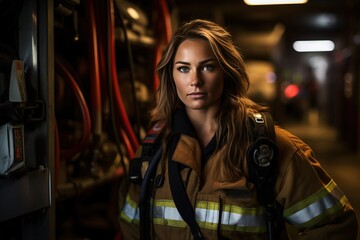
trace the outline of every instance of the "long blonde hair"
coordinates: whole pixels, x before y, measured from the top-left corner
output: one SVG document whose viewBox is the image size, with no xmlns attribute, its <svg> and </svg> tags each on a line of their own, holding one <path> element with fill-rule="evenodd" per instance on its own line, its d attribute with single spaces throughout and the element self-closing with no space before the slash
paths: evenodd
<svg viewBox="0 0 360 240">
<path fill-rule="evenodd" d="M 185 39 L 204 39 L 209 43 L 214 53 L 224 72 L 224 91 L 222 95 L 222 106 L 221 110 L 218 114 L 218 128 L 216 133 L 218 141 L 217 144 L 217 150 L 221 147 L 225 148 L 226 157 L 224 155 L 225 172 L 230 176 L 235 176 L 242 171 L 242 163 L 241 159 L 245 159 L 246 150 L 250 140 L 251 134 L 248 124 L 247 115 L 252 112 L 264 110 L 264 108 L 245 97 L 249 87 L 249 80 L 243 59 L 234 44 L 230 33 L 220 26 L 213 22 L 205 20 L 197 19 L 184 24 L 174 33 L 157 66 L 157 71 L 160 81 L 160 86 L 157 92 L 157 103 L 151 113 L 151 122 L 155 122 L 160 121 L 164 122 L 167 129 L 167 135 L 171 130 L 172 113 L 176 108 L 183 107 L 183 104 L 178 97 L 172 74 L 174 57 L 179 46 Z"/>
</svg>

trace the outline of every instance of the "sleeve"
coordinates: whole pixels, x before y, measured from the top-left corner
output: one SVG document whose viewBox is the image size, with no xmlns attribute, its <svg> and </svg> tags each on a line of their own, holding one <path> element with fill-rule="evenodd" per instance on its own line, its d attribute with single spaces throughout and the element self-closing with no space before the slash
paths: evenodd
<svg viewBox="0 0 360 240">
<path fill-rule="evenodd" d="M 357 221 L 355 212 L 344 194 L 334 181 L 325 171 L 316 159 L 310 147 L 294 136 L 289 134 L 286 136 L 280 136 L 279 177 L 275 188 L 277 201 L 284 207 L 283 216 L 287 223 L 295 227 L 299 232 L 296 239 L 303 240 L 320 240 L 324 239 L 329 240 L 340 240 L 345 239 L 352 240 L 356 240 L 357 234 Z"/>
<path fill-rule="evenodd" d="M 122 235 L 122 239 L 127 240 L 131 240 L 140 239 L 140 229 L 139 200 L 140 185 L 130 183 L 128 190 L 122 197 L 125 198 L 122 205 L 120 207 L 120 215 L 119 217 L 120 227 Z"/>
<path fill-rule="evenodd" d="M 119 219 L 120 229 L 122 237 L 121 239 L 127 240 L 131 240 L 140 239 L 140 211 L 139 207 L 140 191 L 140 184 L 135 184 L 130 182 L 129 179 L 123 179 L 119 191 Z M 137 150 L 136 157 L 140 157 L 142 149 L 141 146 Z"/>
</svg>

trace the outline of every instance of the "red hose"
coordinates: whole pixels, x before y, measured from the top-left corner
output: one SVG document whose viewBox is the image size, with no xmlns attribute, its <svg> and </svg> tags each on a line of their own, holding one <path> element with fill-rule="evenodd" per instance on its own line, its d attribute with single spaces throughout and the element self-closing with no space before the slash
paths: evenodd
<svg viewBox="0 0 360 240">
<path fill-rule="evenodd" d="M 80 88 L 79 87 L 76 81 L 72 75 L 68 70 L 60 61 L 56 56 L 55 59 L 55 68 L 58 70 L 59 74 L 63 76 L 70 86 L 71 89 L 76 97 L 77 102 L 80 107 L 83 120 L 83 127 L 82 136 L 78 144 L 74 147 L 60 151 L 62 159 L 70 159 L 86 147 L 89 142 L 90 138 L 91 130 L 91 120 L 89 110 L 85 99 Z"/>
<path fill-rule="evenodd" d="M 156 72 L 156 67 L 161 57 L 162 50 L 161 45 L 161 41 L 157 44 L 155 52 L 154 65 L 154 74 L 153 79 L 154 77 L 153 84 L 153 89 L 155 93 L 159 87 L 160 83 L 160 80 Z"/>
<path fill-rule="evenodd" d="M 160 2 L 160 9 L 162 14 L 161 14 L 165 32 L 165 44 L 167 44 L 169 43 L 172 36 L 171 15 L 170 17 L 170 15 L 166 1 L 167 0 L 159 0 Z"/>
<path fill-rule="evenodd" d="M 172 31 L 171 18 L 166 1 L 167 0 L 158 0 L 157 5 L 159 13 L 159 17 L 157 21 L 157 25 L 156 26 L 159 37 L 160 36 L 157 42 L 156 51 L 155 49 L 154 69 L 154 73 L 153 86 L 155 92 L 158 89 L 160 82 L 155 70 L 158 63 L 162 55 L 162 46 L 163 44 L 167 45 L 169 43 L 172 36 Z"/>
<path fill-rule="evenodd" d="M 119 127 L 121 128 L 119 128 L 120 134 L 124 142 L 125 146 L 131 146 L 131 143 L 126 132 L 125 132 L 124 128 Z M 135 153 L 135 149 L 133 149 L 129 147 L 129 149 L 127 149 L 129 158 L 132 159 L 134 157 Z"/>
<path fill-rule="evenodd" d="M 114 33 L 115 29 L 114 8 L 113 1 L 109 0 L 110 11 L 109 15 L 110 19 L 109 38 L 108 37 L 109 43 L 109 52 L 111 59 L 111 69 L 112 75 L 113 89 L 116 100 L 116 105 L 120 114 L 121 120 L 122 123 L 130 142 L 129 144 L 125 142 L 127 150 L 128 150 L 129 158 L 133 158 L 134 151 L 138 148 L 139 144 L 138 140 L 134 132 L 127 115 L 125 107 L 123 103 L 117 76 L 116 56 L 115 55 L 115 35 Z M 124 136 L 121 132 L 119 133 Z"/>
</svg>

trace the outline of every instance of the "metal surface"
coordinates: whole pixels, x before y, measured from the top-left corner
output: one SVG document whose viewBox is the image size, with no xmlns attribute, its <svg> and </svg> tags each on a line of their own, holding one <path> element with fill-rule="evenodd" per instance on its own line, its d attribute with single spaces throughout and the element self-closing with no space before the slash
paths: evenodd
<svg viewBox="0 0 360 240">
<path fill-rule="evenodd" d="M 1 179 L 0 184 L 0 223 L 9 219 L 13 218 L 38 210 L 50 207 L 50 180 L 49 182 L 50 175 L 49 170 L 45 169 L 41 170 L 33 171 L 20 177 L 16 177 Z"/>
</svg>

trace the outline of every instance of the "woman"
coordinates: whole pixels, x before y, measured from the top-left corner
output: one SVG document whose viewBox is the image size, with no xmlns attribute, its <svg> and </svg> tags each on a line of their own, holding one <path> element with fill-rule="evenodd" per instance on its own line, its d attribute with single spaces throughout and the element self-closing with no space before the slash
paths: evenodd
<svg viewBox="0 0 360 240">
<path fill-rule="evenodd" d="M 121 213 L 121 228 L 125 239 L 154 239 L 267 239 L 268 235 L 265 218 L 264 207 L 257 199 L 257 189 L 249 179 L 249 168 L 246 158 L 246 153 L 251 141 L 253 133 L 248 116 L 253 113 L 264 111 L 262 107 L 245 97 L 249 84 L 243 60 L 234 46 L 230 34 L 224 29 L 213 22 L 202 20 L 195 20 L 182 25 L 173 36 L 158 65 L 158 72 L 160 80 L 157 103 L 152 112 L 152 123 L 161 123 L 164 127 L 164 134 L 162 138 L 162 153 L 152 184 L 145 188 L 131 182 L 129 187 L 125 203 Z M 276 127 L 276 141 L 279 151 L 276 169 L 277 175 L 274 190 L 275 199 L 281 208 L 282 220 L 298 229 L 297 239 L 356 239 L 357 223 L 355 213 L 344 195 L 315 159 L 311 149 L 303 142 L 280 127 Z M 148 164 L 144 153 L 141 164 L 143 177 Z M 289 239 L 284 227 L 281 233 L 275 239 Z M 138 209 L 145 203 L 149 203 L 150 207 L 145 212 Z M 139 196 L 144 192 L 148 192 L 149 201 Z M 180 176 L 182 183 L 176 183 L 176 175 Z M 139 214 L 142 218 L 142 229 L 139 225 Z M 186 197 L 180 195 L 183 187 Z M 142 149 L 138 150 L 139 157 Z M 191 222 L 191 217 L 196 220 Z"/>
</svg>

